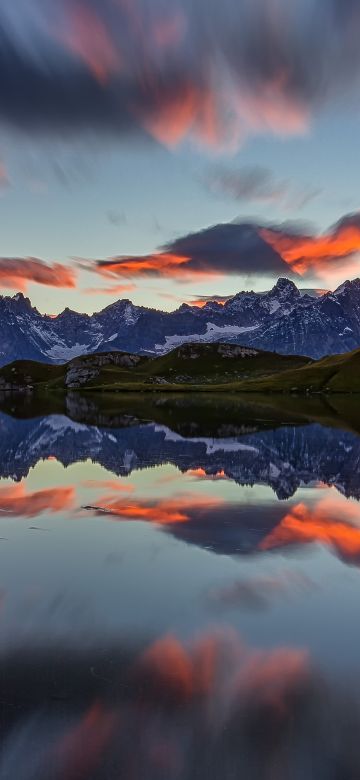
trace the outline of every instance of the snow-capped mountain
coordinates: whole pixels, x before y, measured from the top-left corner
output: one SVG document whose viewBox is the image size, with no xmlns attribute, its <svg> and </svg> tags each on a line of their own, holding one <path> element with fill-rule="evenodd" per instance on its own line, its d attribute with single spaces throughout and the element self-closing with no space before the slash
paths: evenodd
<svg viewBox="0 0 360 780">
<path fill-rule="evenodd" d="M 360 346 L 360 279 L 346 282 L 334 292 L 317 295 L 301 292 L 292 281 L 281 278 L 271 290 L 265 293 L 241 292 L 229 299 L 224 305 L 210 301 L 202 308 L 185 304 L 172 313 L 133 305 L 130 300 L 120 300 L 91 316 L 66 309 L 56 317 L 40 314 L 21 293 L 11 297 L 0 297 L 0 366 L 17 359 L 32 359 L 46 362 L 63 363 L 78 355 L 102 351 L 119 350 L 149 354 L 161 354 L 183 343 L 224 341 L 286 354 L 304 354 L 317 359 L 325 355 L 349 351 Z"/>
</svg>

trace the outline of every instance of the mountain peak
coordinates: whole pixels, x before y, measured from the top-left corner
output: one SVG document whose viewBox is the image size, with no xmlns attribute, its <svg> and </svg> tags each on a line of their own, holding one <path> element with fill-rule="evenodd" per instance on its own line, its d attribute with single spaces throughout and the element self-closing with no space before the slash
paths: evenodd
<svg viewBox="0 0 360 780">
<path fill-rule="evenodd" d="M 287 294 L 285 295 L 292 294 L 301 295 L 297 287 L 294 282 L 284 277 L 280 277 L 272 289 L 270 293 L 275 294 L 279 293 L 282 295 Z"/>
<path fill-rule="evenodd" d="M 4 296 L 3 299 L 11 304 L 15 304 L 17 309 L 24 309 L 29 310 L 33 309 L 30 299 L 21 292 L 17 292 L 14 296 Z M 36 311 L 35 307 L 33 311 Z"/>
<path fill-rule="evenodd" d="M 360 289 L 360 278 L 356 278 L 352 280 L 347 280 L 342 284 L 335 290 L 334 295 L 338 295 L 344 292 L 355 288 L 356 289 Z"/>
</svg>

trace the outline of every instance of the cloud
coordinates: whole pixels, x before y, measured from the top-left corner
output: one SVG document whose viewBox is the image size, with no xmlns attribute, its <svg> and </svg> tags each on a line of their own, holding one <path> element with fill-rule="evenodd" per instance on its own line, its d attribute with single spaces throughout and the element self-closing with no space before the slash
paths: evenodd
<svg viewBox="0 0 360 780">
<path fill-rule="evenodd" d="M 121 136 L 142 137 L 151 135 L 161 142 L 174 146 L 186 138 L 217 148 L 234 147 L 249 134 L 274 133 L 282 136 L 305 131 L 312 117 L 329 104 L 337 104 L 356 93 L 360 77 L 359 26 L 359 3 L 341 0 L 316 1 L 256 0 L 249 2 L 206 0 L 151 0 L 115 1 L 111 0 L 34 0 L 30 13 L 25 7 L 20 14 L 9 0 L 4 0 L 0 14 L 0 123 L 26 132 L 56 134 L 96 131 Z"/>
<path fill-rule="evenodd" d="M 216 276 L 240 274 L 258 274 L 273 276 L 293 273 L 287 262 L 283 260 L 279 253 L 261 236 L 257 225 L 250 223 L 227 223 L 216 225 L 195 233 L 188 234 L 169 243 L 153 254 L 144 256 L 117 257 L 83 266 L 88 270 L 94 270 L 102 276 L 116 278 L 120 277 L 131 278 L 156 276 L 161 277 L 170 277 L 185 281 L 205 279 Z"/>
<path fill-rule="evenodd" d="M 117 285 L 109 287 L 103 288 L 98 287 L 88 288 L 84 290 L 84 293 L 88 295 L 122 295 L 126 293 L 134 291 L 136 288 L 136 284 L 126 284 L 122 285 Z"/>
<path fill-rule="evenodd" d="M 275 202 L 282 201 L 288 193 L 289 186 L 287 181 L 277 181 L 269 169 L 256 166 L 252 167 L 246 167 L 236 170 L 228 168 L 224 166 L 215 166 L 205 177 L 205 182 L 211 191 L 218 194 L 224 194 L 229 196 L 235 200 L 242 202 Z"/>
<path fill-rule="evenodd" d="M 343 270 L 344 274 L 350 273 L 354 274 L 358 272 L 359 266 L 357 255 L 360 251 L 360 212 L 346 215 L 337 223 L 325 233 L 319 235 L 298 233 L 284 229 L 268 228 L 260 231 L 261 235 L 282 257 L 289 265 L 293 271 L 302 275 L 321 277 L 325 276 L 329 277 L 333 273 Z"/>
<path fill-rule="evenodd" d="M 321 190 L 308 187 L 296 189 L 289 180 L 278 180 L 270 170 L 259 166 L 245 167 L 238 169 L 229 168 L 223 165 L 216 165 L 204 176 L 204 184 L 215 194 L 224 195 L 240 203 L 257 203 L 280 204 L 286 209 L 301 209 L 320 194 Z"/>
<path fill-rule="evenodd" d="M 4 162 L 0 160 L 0 190 L 2 190 L 7 189 L 10 185 L 10 180 L 8 172 Z"/>
<path fill-rule="evenodd" d="M 84 267 L 106 277 L 120 277 L 131 278 L 152 276 L 169 277 L 185 281 L 205 279 L 216 276 L 231 275 L 255 275 L 274 277 L 281 275 L 294 278 L 329 280 L 341 271 L 345 274 L 356 275 L 359 271 L 360 235 L 360 211 L 345 216 L 323 234 L 316 233 L 314 229 L 299 222 L 265 226 L 254 222 L 236 222 L 220 224 L 180 237 L 169 243 L 153 254 L 144 256 L 117 257 L 85 264 Z M 195 302 L 201 303 L 217 298 L 201 296 Z M 220 296 L 219 304 L 227 299 Z"/>
<path fill-rule="evenodd" d="M 107 218 L 109 223 L 117 227 L 123 226 L 126 225 L 128 220 L 125 212 L 121 212 L 113 210 L 109 210 L 107 213 Z"/>
<path fill-rule="evenodd" d="M 57 263 L 50 264 L 36 258 L 0 258 L 0 287 L 20 290 L 25 291 L 29 282 L 52 287 L 61 288 L 75 288 L 77 275 L 74 270 Z"/>
</svg>

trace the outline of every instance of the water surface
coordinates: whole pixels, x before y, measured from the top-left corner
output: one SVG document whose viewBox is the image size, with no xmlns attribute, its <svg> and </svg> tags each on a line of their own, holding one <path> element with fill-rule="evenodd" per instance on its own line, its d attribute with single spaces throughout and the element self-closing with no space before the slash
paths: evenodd
<svg viewBox="0 0 360 780">
<path fill-rule="evenodd" d="M 360 777 L 359 621 L 360 585 L 360 439 L 353 427 L 330 415 L 325 426 L 308 414 L 306 422 L 275 416 L 207 401 L 207 414 L 202 417 L 191 405 L 149 408 L 146 413 L 99 414 L 91 419 L 91 408 L 85 405 L 74 415 L 70 398 L 67 413 L 19 417 L 16 408 L 0 414 L 0 586 L 1 724 L 0 777 L 20 780 L 130 778 L 151 780 L 280 779 Z"/>
</svg>

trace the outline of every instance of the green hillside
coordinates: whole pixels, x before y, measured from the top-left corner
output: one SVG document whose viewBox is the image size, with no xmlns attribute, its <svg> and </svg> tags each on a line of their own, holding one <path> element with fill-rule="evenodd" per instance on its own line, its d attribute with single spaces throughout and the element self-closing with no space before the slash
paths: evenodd
<svg viewBox="0 0 360 780">
<path fill-rule="evenodd" d="M 202 386 L 210 387 L 242 381 L 258 379 L 291 369 L 296 369 L 309 363 L 309 358 L 293 356 L 284 356 L 245 348 L 234 345 L 218 344 L 205 344 L 198 345 L 186 344 L 163 356 L 153 358 L 130 355 L 126 353 L 115 352 L 79 357 L 62 366 L 51 366 L 30 361 L 18 361 L 0 369 L 0 390 L 31 388 L 51 390 L 80 389 L 118 390 L 123 389 L 152 390 L 163 387 L 168 389 Z"/>
<path fill-rule="evenodd" d="M 185 344 L 165 355 L 157 357 L 147 357 L 115 352 L 78 357 L 63 366 L 53 366 L 30 361 L 18 361 L 0 369 L 0 391 L 34 390 L 46 396 L 50 391 L 85 390 L 96 392 L 147 392 L 151 391 L 176 392 L 202 391 L 208 392 L 295 393 L 301 394 L 326 393 L 360 393 L 360 350 L 345 354 L 328 357 L 316 362 L 301 356 L 284 356 L 234 345 L 222 344 Z"/>
<path fill-rule="evenodd" d="M 274 374 L 254 381 L 248 381 L 241 383 L 241 391 L 262 392 L 325 393 L 360 393 L 360 350 L 356 350 L 350 353 L 328 357 L 297 369 L 286 371 L 280 374 L 274 372 Z"/>
</svg>

